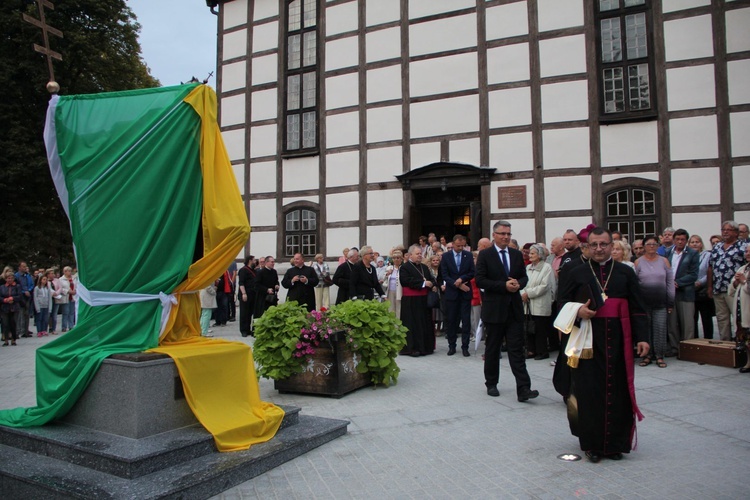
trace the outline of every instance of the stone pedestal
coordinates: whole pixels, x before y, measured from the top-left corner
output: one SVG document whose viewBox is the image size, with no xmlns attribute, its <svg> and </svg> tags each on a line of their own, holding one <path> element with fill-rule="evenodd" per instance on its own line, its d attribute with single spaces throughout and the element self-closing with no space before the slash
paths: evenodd
<svg viewBox="0 0 750 500">
<path fill-rule="evenodd" d="M 280 429 L 270 441 L 252 446 L 248 451 L 217 453 L 213 438 L 196 420 L 186 402 L 173 360 L 167 355 L 136 353 L 113 356 L 105 361 L 80 400 L 64 419 L 41 427 L 15 428 L 0 426 L 0 498 L 31 498 L 60 499 L 78 498 L 143 499 L 168 498 L 208 498 L 252 478 L 346 433 L 349 421 L 300 415 L 298 407 L 282 407 L 285 413 Z"/>
<path fill-rule="evenodd" d="M 193 425 L 198 423 L 185 399 L 182 383 L 173 360 L 169 356 L 158 353 L 134 353 L 115 355 L 103 361 L 99 370 L 82 396 L 71 410 L 62 420 L 67 423 L 120 436 L 137 439 Z"/>
</svg>

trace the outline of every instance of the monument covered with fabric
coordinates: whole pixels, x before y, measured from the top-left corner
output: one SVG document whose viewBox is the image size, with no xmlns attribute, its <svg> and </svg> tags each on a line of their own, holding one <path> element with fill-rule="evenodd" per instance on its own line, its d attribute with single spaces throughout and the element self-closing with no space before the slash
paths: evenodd
<svg viewBox="0 0 750 500">
<path fill-rule="evenodd" d="M 36 351 L 36 407 L 0 410 L 0 424 L 19 427 L 42 425 L 65 415 L 83 393 L 104 359 L 113 354 L 149 350 L 165 353 L 174 359 L 184 386 L 187 401 L 199 421 L 213 436 L 220 451 L 240 450 L 273 437 L 280 426 L 284 411 L 272 404 L 261 401 L 250 348 L 244 344 L 200 337 L 200 291 L 224 271 L 246 243 L 250 230 L 237 184 L 216 123 L 216 94 L 206 85 L 188 85 L 90 95 L 52 96 L 44 132 L 51 172 L 59 197 L 69 217 L 78 265 L 79 293 L 77 324 L 72 330 Z"/>
</svg>

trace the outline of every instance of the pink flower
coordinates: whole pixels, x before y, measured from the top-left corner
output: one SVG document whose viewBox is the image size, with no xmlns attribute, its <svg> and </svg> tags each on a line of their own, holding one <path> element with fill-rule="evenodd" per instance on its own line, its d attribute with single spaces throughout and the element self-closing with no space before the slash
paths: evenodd
<svg viewBox="0 0 750 500">
<path fill-rule="evenodd" d="M 301 343 L 297 343 L 296 346 L 297 349 L 301 349 L 303 347 Z"/>
</svg>

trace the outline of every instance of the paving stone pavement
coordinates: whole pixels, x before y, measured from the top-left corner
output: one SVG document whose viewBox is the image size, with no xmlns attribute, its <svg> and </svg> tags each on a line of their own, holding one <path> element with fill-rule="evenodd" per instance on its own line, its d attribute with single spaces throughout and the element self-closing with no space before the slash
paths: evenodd
<svg viewBox="0 0 750 500">
<path fill-rule="evenodd" d="M 638 402 L 646 418 L 638 426 L 638 449 L 618 462 L 607 460 L 595 465 L 587 461 L 565 462 L 555 458 L 562 453 L 581 453 L 576 438 L 570 435 L 561 398 L 552 389 L 550 360 L 528 361 L 527 366 L 540 397 L 527 403 L 516 402 L 514 382 L 506 358 L 501 365 L 500 398 L 486 396 L 480 355 L 446 357 L 447 341 L 441 336 L 434 356 L 397 359 L 401 370 L 398 384 L 388 388 L 363 388 L 340 399 L 278 394 L 269 380 L 260 380 L 261 397 L 270 402 L 300 406 L 305 414 L 351 420 L 348 434 L 258 477 L 228 490 L 214 499 L 438 499 L 509 498 L 532 499 L 582 498 L 737 499 L 748 496 L 747 465 L 750 461 L 750 376 L 736 370 L 668 359 L 669 367 L 635 367 Z M 0 408 L 35 405 L 34 349 L 55 337 L 20 339 L 18 347 L 0 347 Z M 217 337 L 251 343 L 240 336 L 235 322 L 214 330 Z"/>
</svg>

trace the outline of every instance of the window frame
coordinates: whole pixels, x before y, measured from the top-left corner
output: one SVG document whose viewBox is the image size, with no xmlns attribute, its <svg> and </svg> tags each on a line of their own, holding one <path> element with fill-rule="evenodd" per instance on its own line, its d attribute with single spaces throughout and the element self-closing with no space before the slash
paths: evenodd
<svg viewBox="0 0 750 500">
<path fill-rule="evenodd" d="M 619 8 L 600 12 L 600 0 L 594 0 L 594 17 L 596 38 L 597 70 L 597 79 L 598 111 L 600 123 L 613 123 L 633 121 L 645 121 L 657 119 L 657 102 L 653 27 L 652 0 L 645 0 L 643 5 L 625 7 L 625 0 L 618 0 Z M 650 108 L 641 110 L 630 110 L 628 79 L 628 67 L 646 63 L 648 67 L 649 91 Z M 627 58 L 627 40 L 625 22 L 626 16 L 644 12 L 646 24 L 646 39 L 648 55 L 644 57 L 631 59 Z M 604 63 L 603 58 L 601 21 L 611 18 L 619 18 L 622 48 L 622 59 L 619 61 Z M 623 76 L 624 110 L 610 113 L 606 113 L 604 70 L 622 68 Z"/>
<path fill-rule="evenodd" d="M 280 91 L 282 98 L 282 141 L 281 154 L 283 158 L 318 155 L 320 146 L 320 80 L 321 76 L 319 64 L 321 51 L 320 22 L 322 9 L 319 0 L 315 0 L 316 11 L 315 16 L 315 22 L 313 26 L 305 27 L 305 0 L 299 0 L 301 5 L 300 18 L 300 29 L 289 31 L 289 9 L 294 0 L 286 0 L 284 4 L 283 39 L 280 55 L 283 59 L 283 76 L 279 84 Z M 315 32 L 315 63 L 304 66 L 304 45 L 305 33 Z M 310 112 L 314 113 L 314 144 L 303 148 L 304 134 L 304 115 Z M 300 62 L 298 68 L 289 68 L 289 49 L 290 39 L 294 36 L 300 36 Z M 289 110 L 289 79 L 295 76 L 299 76 L 299 107 L 294 110 Z M 315 103 L 311 106 L 304 106 L 304 75 L 313 73 Z M 289 121 L 292 116 L 298 117 L 299 130 L 297 136 L 299 148 L 289 149 Z"/>
<path fill-rule="evenodd" d="M 635 223 L 641 221 L 654 221 L 654 233 L 645 234 L 645 236 L 656 234 L 661 226 L 660 190 L 656 186 L 637 184 L 619 184 L 605 187 L 610 187 L 604 192 L 603 201 L 604 226 L 612 231 L 611 224 L 628 223 L 629 227 L 627 234 L 623 232 L 631 245 L 637 238 L 634 236 L 635 232 Z M 653 215 L 635 215 L 633 209 L 634 203 L 633 191 L 642 191 L 650 193 L 653 197 L 654 209 Z M 623 191 L 627 191 L 628 197 L 627 202 L 628 210 L 628 214 L 623 216 L 611 216 L 609 210 L 609 197 Z"/>
<path fill-rule="evenodd" d="M 291 258 L 296 253 L 302 253 L 303 257 L 308 258 L 313 258 L 316 254 L 320 252 L 320 210 L 314 206 L 307 203 L 291 205 L 284 210 L 283 219 L 282 254 L 286 257 Z M 307 211 L 314 215 L 315 228 L 311 229 L 303 229 L 304 220 L 303 216 L 305 211 Z M 298 214 L 299 229 L 294 229 L 290 230 L 287 225 L 287 218 L 291 215 L 296 213 Z M 314 236 L 315 241 L 311 253 L 303 251 L 305 247 L 303 241 L 305 236 Z M 287 253 L 287 239 L 294 236 L 300 237 L 297 247 L 293 247 L 291 255 Z"/>
</svg>

